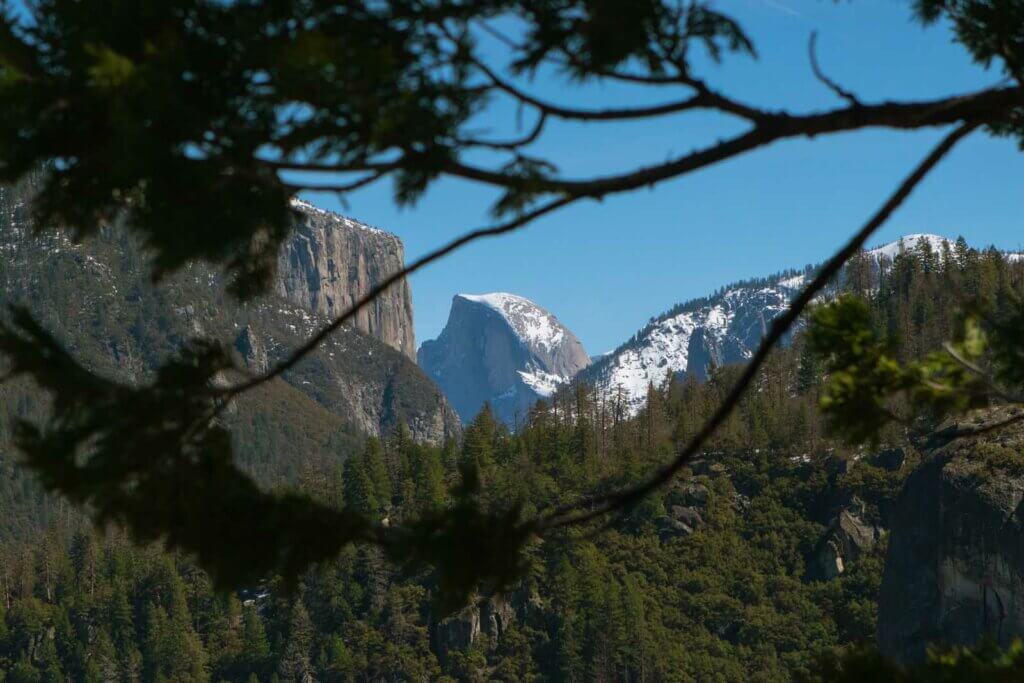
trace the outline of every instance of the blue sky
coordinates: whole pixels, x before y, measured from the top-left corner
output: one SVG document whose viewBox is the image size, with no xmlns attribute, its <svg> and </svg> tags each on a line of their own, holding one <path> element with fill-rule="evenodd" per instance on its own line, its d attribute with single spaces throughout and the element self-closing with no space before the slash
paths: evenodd
<svg viewBox="0 0 1024 683">
<path fill-rule="evenodd" d="M 530 298 L 556 314 L 594 354 L 615 348 L 651 317 L 675 303 L 702 295 L 732 281 L 822 260 L 864 222 L 943 133 L 931 130 L 915 133 L 870 131 L 804 141 L 788 141 L 646 191 L 574 206 L 539 221 L 515 235 L 474 245 L 412 277 L 417 343 L 435 337 L 445 325 L 452 295 L 462 292 L 510 291 Z M 1000 74 L 976 67 L 944 26 L 926 28 L 912 22 L 908 3 L 888 0 L 860 0 L 851 3 L 808 0 L 721 0 L 716 6 L 738 18 L 759 49 L 759 60 L 731 57 L 722 65 L 702 65 L 698 72 L 714 86 L 740 99 L 763 106 L 805 111 L 843 104 L 812 76 L 806 47 L 812 29 L 818 32 L 818 59 L 826 73 L 865 100 L 932 98 L 983 87 L 999 80 Z M 879 235 L 876 244 L 913 231 L 965 236 L 971 244 L 1024 248 L 1024 157 L 1012 142 L 974 134 L 931 175 Z M 534 151 L 554 158 L 566 174 L 585 177 L 662 160 L 741 129 L 740 123 L 701 113 L 630 124 L 554 125 Z M 350 194 L 345 208 L 331 194 L 306 194 L 311 201 L 399 234 L 410 259 L 466 230 L 489 222 L 488 209 L 495 197 L 492 189 L 462 181 L 441 181 L 413 208 L 395 208 L 387 185 Z M 577 88 L 548 72 L 531 84 L 533 93 L 574 106 L 625 105 L 670 99 L 672 94 L 622 86 Z M 515 109 L 501 106 L 484 124 L 499 133 L 513 131 Z"/>
</svg>

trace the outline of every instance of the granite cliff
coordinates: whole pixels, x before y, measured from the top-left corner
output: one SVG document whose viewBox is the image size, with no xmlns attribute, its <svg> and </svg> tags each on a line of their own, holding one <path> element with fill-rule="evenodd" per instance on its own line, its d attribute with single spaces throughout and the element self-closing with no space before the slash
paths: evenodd
<svg viewBox="0 0 1024 683">
<path fill-rule="evenodd" d="M 109 229 L 83 243 L 75 244 L 59 231 L 33 235 L 28 212 L 32 181 L 18 187 L 0 189 L 0 305 L 22 303 L 82 361 L 124 381 L 142 381 L 187 338 L 201 335 L 233 345 L 250 370 L 261 372 L 330 320 L 331 313 L 349 300 L 326 292 L 347 292 L 346 297 L 356 297 L 401 263 L 401 243 L 395 236 L 363 228 L 348 220 L 299 203 L 300 225 L 282 249 L 283 272 L 276 292 L 243 304 L 226 295 L 219 270 L 196 263 L 153 287 L 143 250 L 118 230 Z M 406 355 L 412 343 L 409 287 L 401 286 L 397 294 L 358 322 L 337 332 L 271 390 L 290 411 L 291 415 L 248 415 L 249 427 L 271 424 L 294 435 L 316 422 L 347 434 L 387 434 L 403 421 L 416 439 L 437 443 L 458 433 L 459 421 L 436 386 Z M 305 281 L 327 283 L 331 286 L 299 288 L 292 282 L 305 267 Z M 274 399 L 256 401 L 276 414 Z M 298 253 L 321 255 L 304 263 Z"/>
<path fill-rule="evenodd" d="M 320 209 L 305 201 L 293 200 L 292 205 L 299 215 L 291 235 L 282 246 L 278 262 L 277 294 L 308 312 L 328 317 L 336 316 L 348 308 L 385 277 L 404 267 L 404 246 L 397 236 L 334 213 Z M 406 280 L 392 287 L 358 313 L 353 323 L 355 327 L 415 360 L 416 356 L 411 289 Z"/>
<path fill-rule="evenodd" d="M 895 507 L 879 601 L 878 640 L 882 653 L 904 663 L 923 660 L 928 643 L 969 644 L 991 638 L 1003 646 L 1024 635 L 1024 428 L 1019 425 L 975 436 L 948 439 L 953 429 L 986 427 L 1008 416 L 999 411 L 973 417 L 940 431 L 932 438 L 927 460 L 908 478 Z"/>
<path fill-rule="evenodd" d="M 472 420 L 487 401 L 496 415 L 511 426 L 523 421 L 529 409 L 539 398 L 546 398 L 591 362 L 580 341 L 552 314 L 525 298 L 507 293 L 491 293 L 480 295 L 459 294 L 455 296 L 446 326 L 438 338 L 424 343 L 418 353 L 419 364 L 445 392 L 464 421 Z"/>
</svg>

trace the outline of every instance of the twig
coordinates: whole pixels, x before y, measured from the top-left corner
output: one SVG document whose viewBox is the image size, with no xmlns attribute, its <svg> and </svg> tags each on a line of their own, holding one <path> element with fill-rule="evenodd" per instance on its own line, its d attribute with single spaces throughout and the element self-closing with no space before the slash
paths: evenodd
<svg viewBox="0 0 1024 683">
<path fill-rule="evenodd" d="M 680 81 L 677 77 L 664 75 L 640 74 L 610 70 L 601 70 L 593 72 L 597 77 L 640 85 L 656 86 L 679 85 Z M 525 51 L 525 46 L 519 43 L 503 32 L 495 28 L 486 21 L 477 21 L 476 24 L 487 33 L 510 49 L 517 51 Z M 561 67 L 574 67 L 579 68 L 580 62 L 570 53 L 560 50 L 565 56 L 564 60 L 547 55 L 543 57 L 542 61 Z"/>
<path fill-rule="evenodd" d="M 677 101 L 644 107 L 597 109 L 592 110 L 572 108 L 544 101 L 527 93 L 499 76 L 488 66 L 481 61 L 474 58 L 471 63 L 498 89 L 509 95 L 514 99 L 532 107 L 543 113 L 559 118 L 583 121 L 617 121 L 657 117 L 699 108 L 705 108 L 711 105 L 710 99 L 701 93 Z"/>
<path fill-rule="evenodd" d="M 323 185 L 314 185 L 307 183 L 294 183 L 284 182 L 283 184 L 287 187 L 294 190 L 329 191 L 341 193 L 351 192 L 371 184 L 385 176 L 390 171 L 379 170 L 348 183 L 343 184 Z"/>
<path fill-rule="evenodd" d="M 492 141 L 469 138 L 460 138 L 456 139 L 457 144 L 464 146 L 471 146 L 499 150 L 514 150 L 531 144 L 539 138 L 544 128 L 548 118 L 548 113 L 541 112 L 532 130 L 524 136 L 518 139 L 506 141 Z"/>
<path fill-rule="evenodd" d="M 671 480 L 698 452 L 737 406 L 773 349 L 813 299 L 839 272 L 848 259 L 860 250 L 870 237 L 905 200 L 919 183 L 959 141 L 977 127 L 979 123 L 967 123 L 958 127 L 945 137 L 912 172 L 868 222 L 837 252 L 828 260 L 811 281 L 790 304 L 785 313 L 776 318 L 740 377 L 712 416 L 686 445 L 673 461 L 658 471 L 646 481 L 636 486 L 615 492 L 597 495 L 572 505 L 561 506 L 540 517 L 536 527 L 539 531 L 572 525 L 583 524 L 614 511 L 626 509 Z"/>
<path fill-rule="evenodd" d="M 861 106 L 861 102 L 852 92 L 845 89 L 833 80 L 828 77 L 821 69 L 817 60 L 816 49 L 817 31 L 812 31 L 810 35 L 808 50 L 811 67 L 815 77 L 838 96 L 856 106 Z"/>
<path fill-rule="evenodd" d="M 1019 422 L 1024 421 L 1024 411 L 1020 411 L 1002 420 L 973 427 L 961 428 L 958 424 L 939 432 L 935 432 L 930 438 L 927 443 L 935 444 L 937 440 L 940 445 L 944 445 L 958 438 L 982 435 L 1010 426 Z"/>
</svg>

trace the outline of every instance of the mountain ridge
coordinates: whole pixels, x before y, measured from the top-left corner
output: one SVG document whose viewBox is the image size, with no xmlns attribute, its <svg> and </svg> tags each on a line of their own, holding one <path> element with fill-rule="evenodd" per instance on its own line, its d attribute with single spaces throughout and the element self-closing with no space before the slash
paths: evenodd
<svg viewBox="0 0 1024 683">
<path fill-rule="evenodd" d="M 573 380 L 594 384 L 607 399 L 623 402 L 627 414 L 636 414 L 644 404 L 649 386 L 659 387 L 670 374 L 693 375 L 705 379 L 711 367 L 729 363 L 743 362 L 751 356 L 773 319 L 787 308 L 791 300 L 821 265 L 817 264 L 779 271 L 769 276 L 736 281 L 720 288 L 713 294 L 684 301 L 649 319 L 648 323 L 615 349 L 598 357 Z M 875 270 L 886 267 L 904 250 L 917 248 L 921 243 L 941 255 L 946 245 L 952 254 L 958 240 L 931 233 L 912 233 L 863 251 L 876 262 Z M 1021 253 L 1001 252 L 1012 261 L 1024 257 Z M 788 344 L 800 323 L 782 339 L 782 344 Z M 835 287 L 831 284 L 821 296 L 828 297 Z"/>
</svg>

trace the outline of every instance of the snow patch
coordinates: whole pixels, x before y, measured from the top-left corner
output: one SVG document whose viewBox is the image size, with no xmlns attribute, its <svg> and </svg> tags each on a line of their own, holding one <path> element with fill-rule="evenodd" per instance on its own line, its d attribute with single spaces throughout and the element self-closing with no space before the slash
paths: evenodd
<svg viewBox="0 0 1024 683">
<path fill-rule="evenodd" d="M 777 282 L 777 286 L 786 289 L 799 289 L 803 287 L 806 282 L 807 278 L 806 274 L 800 274 L 795 276 L 783 279 Z"/>
<path fill-rule="evenodd" d="M 922 238 L 935 253 L 942 253 L 943 245 L 947 245 L 952 249 L 954 241 L 939 235 L 926 233 L 916 233 L 903 236 L 900 239 L 866 251 L 868 254 L 877 258 L 884 256 L 891 260 L 901 253 L 916 248 Z"/>
<path fill-rule="evenodd" d="M 501 315 L 524 343 L 531 348 L 540 348 L 549 353 L 565 340 L 565 329 L 554 316 L 531 301 L 521 296 L 503 292 L 476 294 L 458 294 L 460 298 L 486 306 Z"/>
<path fill-rule="evenodd" d="M 519 370 L 517 371 L 524 383 L 540 396 L 544 398 L 550 398 L 560 386 L 568 381 L 568 379 L 556 374 L 545 372 L 545 371 L 530 364 L 526 370 Z"/>
</svg>

